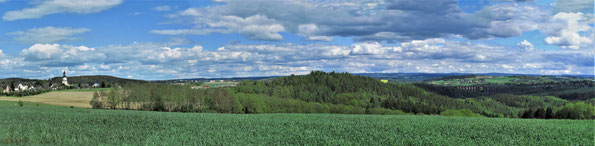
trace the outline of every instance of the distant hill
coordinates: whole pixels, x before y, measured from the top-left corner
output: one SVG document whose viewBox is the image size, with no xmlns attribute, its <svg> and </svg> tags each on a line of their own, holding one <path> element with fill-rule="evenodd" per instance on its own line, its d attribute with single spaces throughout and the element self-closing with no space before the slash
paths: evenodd
<svg viewBox="0 0 595 146">
<path fill-rule="evenodd" d="M 253 81 L 266 80 L 271 80 L 275 78 L 284 77 L 282 76 L 264 76 L 260 77 L 240 77 L 222 78 L 196 78 L 180 79 L 162 80 L 157 80 L 153 82 L 175 81 L 180 81 L 178 80 L 187 81 L 205 81 L 216 80 L 235 81 L 240 81 L 249 80 Z"/>
<path fill-rule="evenodd" d="M 112 84 L 115 83 L 119 84 L 123 84 L 131 82 L 138 83 L 143 83 L 147 81 L 139 80 L 129 79 L 114 77 L 115 76 L 99 75 L 91 75 L 89 76 L 76 76 L 68 77 L 68 82 L 71 83 L 76 83 L 99 83 L 103 82 Z M 61 83 L 62 81 L 62 77 L 55 77 L 51 79 L 50 80 L 51 83 Z"/>
<path fill-rule="evenodd" d="M 587 75 L 562 75 L 556 76 L 548 75 L 526 74 L 497 73 L 479 73 L 475 74 L 471 73 L 353 73 L 353 75 L 365 76 L 380 79 L 386 79 L 392 82 L 421 82 L 435 80 L 439 80 L 457 78 L 462 78 L 480 76 L 536 76 L 541 76 L 556 77 L 560 78 L 563 77 L 577 79 L 595 79 L 593 76 Z M 220 80 L 231 81 L 229 80 L 237 81 L 250 80 L 255 81 L 262 80 L 266 81 L 270 81 L 276 78 L 285 77 L 288 76 L 261 76 L 259 77 L 242 77 L 220 78 L 192 78 L 182 79 L 160 80 L 154 82 L 173 81 L 199 81 Z"/>
<path fill-rule="evenodd" d="M 6 78 L 4 79 L 0 79 L 0 84 L 13 82 L 17 83 L 24 82 L 34 82 L 39 80 L 35 79 L 31 79 L 17 78 Z"/>
</svg>

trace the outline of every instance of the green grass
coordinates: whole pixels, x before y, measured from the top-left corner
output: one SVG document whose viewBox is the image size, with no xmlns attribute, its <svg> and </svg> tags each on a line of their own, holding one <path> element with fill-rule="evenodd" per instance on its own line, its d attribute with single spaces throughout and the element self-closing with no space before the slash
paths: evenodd
<svg viewBox="0 0 595 146">
<path fill-rule="evenodd" d="M 485 82 L 490 83 L 502 84 L 509 83 L 513 80 L 517 80 L 520 78 L 515 77 L 499 76 L 497 77 L 491 78 L 487 78 L 486 77 Z"/>
<path fill-rule="evenodd" d="M 27 102 L 22 102 L 24 103 L 23 107 L 63 107 L 65 106 L 60 106 L 45 104 L 41 103 Z M 16 107 L 18 106 L 17 102 L 19 101 L 0 101 L 0 108 L 5 107 Z"/>
<path fill-rule="evenodd" d="M 110 88 L 90 88 L 86 89 L 73 89 L 61 90 L 57 90 L 57 92 L 88 92 L 103 91 L 108 91 L 112 89 Z"/>
<path fill-rule="evenodd" d="M 262 114 L 250 115 L 195 113 L 174 113 L 139 111 L 81 109 L 77 108 L 30 106 L 19 107 L 8 102 L 0 102 L 0 145 L 8 144 L 81 145 L 95 145 L 99 144 L 116 145 L 234 145 L 593 145 L 594 127 L 592 120 L 552 120 L 456 117 L 399 115 L 395 116 L 377 115 L 296 114 Z"/>
</svg>

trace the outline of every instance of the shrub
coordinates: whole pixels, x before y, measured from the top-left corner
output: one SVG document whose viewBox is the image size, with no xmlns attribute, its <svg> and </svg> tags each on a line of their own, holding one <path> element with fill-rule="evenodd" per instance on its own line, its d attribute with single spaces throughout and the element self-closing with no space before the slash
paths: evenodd
<svg viewBox="0 0 595 146">
<path fill-rule="evenodd" d="M 472 117 L 483 117 L 479 114 L 473 113 L 471 110 L 467 109 L 461 109 L 457 110 L 447 110 L 440 113 L 440 115 L 445 116 L 455 116 Z"/>
<path fill-rule="evenodd" d="M 91 99 L 90 103 L 92 107 L 92 108 L 97 109 L 102 109 L 103 107 L 102 97 L 101 97 L 97 91 L 95 92 L 94 92 L 92 100 Z"/>
<path fill-rule="evenodd" d="M 248 114 L 253 113 L 266 113 L 268 109 L 268 108 L 263 99 L 263 97 L 257 97 L 256 95 L 242 94 L 238 94 L 239 98 L 240 96 L 240 102 L 242 107 L 243 105 L 243 112 Z"/>
<path fill-rule="evenodd" d="M 368 113 L 371 114 L 388 115 L 399 115 L 406 114 L 402 111 L 398 110 L 393 110 L 382 108 L 370 108 L 372 109 L 368 109 Z"/>
<path fill-rule="evenodd" d="M 17 102 L 18 106 L 23 107 L 24 105 L 24 103 L 20 100 Z"/>
</svg>

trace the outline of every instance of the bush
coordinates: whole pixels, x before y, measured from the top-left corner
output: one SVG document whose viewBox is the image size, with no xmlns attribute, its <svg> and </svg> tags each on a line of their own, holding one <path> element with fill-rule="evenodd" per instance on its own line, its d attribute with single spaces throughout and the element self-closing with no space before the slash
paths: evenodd
<svg viewBox="0 0 595 146">
<path fill-rule="evenodd" d="M 388 115 L 399 115 L 406 114 L 402 111 L 398 110 L 393 110 L 381 108 L 370 108 L 372 109 L 368 109 L 368 113 L 371 114 Z"/>
<path fill-rule="evenodd" d="M 23 107 L 24 105 L 24 103 L 20 100 L 17 102 L 18 106 Z"/>
<path fill-rule="evenodd" d="M 90 102 L 90 106 L 91 104 L 92 108 L 97 109 L 101 109 L 105 106 L 103 106 L 102 98 L 96 90 L 93 95 L 93 97 L 91 101 Z"/>
<path fill-rule="evenodd" d="M 473 113 L 471 110 L 467 109 L 461 109 L 457 110 L 447 110 L 440 113 L 440 115 L 445 116 L 455 116 L 472 117 L 483 117 L 479 114 Z"/>
<path fill-rule="evenodd" d="M 257 95 L 243 94 L 238 94 L 240 101 L 241 105 L 243 108 L 242 112 L 249 114 L 262 113 L 266 113 L 268 110 L 268 108 L 264 101 L 263 97 L 257 97 Z"/>
</svg>

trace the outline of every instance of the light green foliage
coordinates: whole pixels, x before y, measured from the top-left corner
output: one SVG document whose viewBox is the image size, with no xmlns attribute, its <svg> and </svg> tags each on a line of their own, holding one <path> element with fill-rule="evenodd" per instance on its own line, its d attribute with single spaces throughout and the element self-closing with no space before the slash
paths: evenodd
<svg viewBox="0 0 595 146">
<path fill-rule="evenodd" d="M 487 118 L 449 117 L 444 116 L 380 115 L 298 114 L 230 114 L 184 113 L 88 109 L 26 106 L 16 109 L 14 102 L 7 104 L 0 104 L 0 145 L 164 145 L 594 145 L 593 120 L 551 120 L 529 119 Z"/>
<path fill-rule="evenodd" d="M 243 112 L 248 114 L 257 113 L 265 113 L 268 111 L 267 106 L 264 101 L 264 98 L 262 97 L 258 97 L 258 95 L 250 94 L 239 94 L 235 95 L 237 96 L 236 98 L 240 99 L 241 106 L 243 106 Z"/>
<path fill-rule="evenodd" d="M 579 119 L 591 119 L 595 118 L 595 109 L 592 105 L 584 103 L 585 102 L 578 102 L 574 103 L 569 103 L 561 107 L 561 109 L 555 114 L 557 114 L 559 118 Z"/>
<path fill-rule="evenodd" d="M 440 115 L 445 116 L 454 116 L 471 117 L 482 117 L 481 115 L 474 113 L 471 110 L 467 109 L 461 109 L 457 110 L 447 110 L 440 113 Z"/>
</svg>

